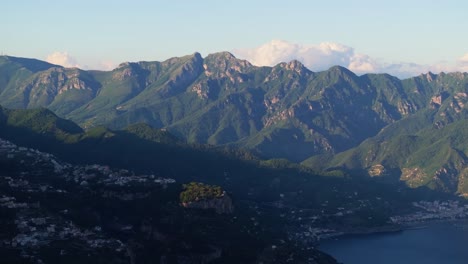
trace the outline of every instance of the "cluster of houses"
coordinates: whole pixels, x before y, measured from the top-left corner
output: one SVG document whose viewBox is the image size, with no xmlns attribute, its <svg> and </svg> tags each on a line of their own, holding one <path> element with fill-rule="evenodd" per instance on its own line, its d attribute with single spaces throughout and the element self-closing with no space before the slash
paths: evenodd
<svg viewBox="0 0 468 264">
<path fill-rule="evenodd" d="M 100 226 L 88 227 L 79 226 L 72 222 L 68 216 L 74 208 L 51 210 L 37 198 L 54 199 L 49 197 L 58 197 L 57 199 L 67 199 L 69 193 L 76 191 L 92 189 L 95 185 L 105 189 L 125 188 L 137 184 L 153 188 L 153 186 L 160 188 L 175 183 L 174 179 L 158 177 L 153 175 L 136 175 L 131 171 L 119 169 L 113 169 L 103 165 L 73 165 L 61 162 L 53 155 L 29 148 L 19 147 L 8 141 L 0 139 L 0 165 L 4 164 L 0 171 L 0 209 L 7 214 L 2 215 L 2 223 L 8 223 L 13 226 L 10 236 L 0 239 L 0 247 L 20 250 L 23 257 L 36 261 L 34 253 L 40 248 L 61 241 L 73 241 L 71 244 L 92 250 L 106 250 L 124 254 L 126 247 L 120 240 L 108 235 Z M 134 227 L 122 226 L 123 232 Z M 67 254 L 65 249 L 59 254 Z"/>
<path fill-rule="evenodd" d="M 410 214 L 399 216 L 394 216 L 389 219 L 393 222 L 391 223 L 402 224 L 406 224 L 422 222 L 436 220 L 448 220 L 463 219 L 468 218 L 468 204 L 462 204 L 458 201 L 453 200 L 443 201 L 424 201 L 414 202 L 413 206 L 420 210 Z"/>
<path fill-rule="evenodd" d="M 468 204 L 460 200 L 432 201 L 418 201 L 412 203 L 411 213 L 402 215 L 391 216 L 388 222 L 380 226 L 372 226 L 366 227 L 366 225 L 353 227 L 347 227 L 346 225 L 334 224 L 341 222 L 340 218 L 349 217 L 353 218 L 354 213 L 364 210 L 372 211 L 380 203 L 374 203 L 374 201 L 364 199 L 356 199 L 351 207 L 350 204 L 335 208 L 331 208 L 326 200 L 322 205 L 323 210 L 309 210 L 274 206 L 278 203 L 272 203 L 271 205 L 283 210 L 280 216 L 284 218 L 289 222 L 291 227 L 288 231 L 289 239 L 305 245 L 314 245 L 319 241 L 323 239 L 339 236 L 348 233 L 361 233 L 384 232 L 400 230 L 406 224 L 424 223 L 429 221 L 440 220 L 468 219 Z M 381 197 L 375 197 L 375 202 L 383 201 Z M 372 221 L 372 216 L 369 216 L 367 220 Z"/>
<path fill-rule="evenodd" d="M 69 181 L 73 181 L 83 186 L 89 185 L 90 183 L 120 186 L 130 186 L 133 184 L 153 184 L 165 186 L 177 182 L 173 179 L 169 178 L 158 177 L 154 175 L 136 175 L 131 171 L 123 169 L 112 169 L 108 166 L 96 164 L 92 165 L 73 165 L 63 162 L 58 162 L 56 157 L 51 154 L 41 152 L 32 148 L 19 147 L 8 141 L 0 139 L 0 159 L 9 160 L 19 160 L 19 163 L 32 166 L 37 165 L 39 171 L 49 167 L 57 174 Z M 17 187 L 31 185 L 28 181 L 21 178 L 14 178 L 7 175 L 3 179 L 8 180 L 10 187 Z M 35 173 L 35 171 L 28 170 L 21 173 L 25 175 Z M 44 186 L 40 189 L 44 190 Z"/>
</svg>

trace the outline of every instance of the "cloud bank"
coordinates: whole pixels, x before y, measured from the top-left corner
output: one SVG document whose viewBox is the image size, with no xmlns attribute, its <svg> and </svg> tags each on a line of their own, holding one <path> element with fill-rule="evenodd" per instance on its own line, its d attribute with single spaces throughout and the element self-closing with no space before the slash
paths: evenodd
<svg viewBox="0 0 468 264">
<path fill-rule="evenodd" d="M 414 76 L 431 71 L 437 73 L 441 72 L 468 71 L 468 53 L 462 56 L 456 61 L 451 63 L 443 62 L 432 65 L 426 65 L 408 62 L 389 63 L 382 60 L 373 58 L 365 54 L 358 53 L 351 47 L 336 43 L 326 42 L 315 45 L 298 44 L 280 40 L 273 40 L 273 41 L 252 49 L 242 49 L 234 50 L 233 53 L 239 58 L 245 59 L 258 66 L 272 66 L 282 62 L 288 62 L 295 59 L 302 62 L 308 68 L 313 71 L 323 71 L 335 65 L 339 65 L 345 67 L 358 74 L 373 73 L 387 73 L 402 78 Z"/>
<path fill-rule="evenodd" d="M 50 63 L 58 65 L 69 68 L 74 67 L 87 70 L 91 69 L 108 71 L 113 70 L 116 66 L 116 64 L 112 61 L 107 60 L 103 61 L 99 61 L 94 64 L 90 66 L 88 65 L 84 65 L 78 62 L 76 58 L 68 53 L 69 52 L 63 52 L 57 51 L 47 56 L 46 61 Z"/>
<path fill-rule="evenodd" d="M 73 57 L 67 52 L 61 52 L 57 51 L 47 56 L 46 61 L 53 64 L 59 65 L 65 67 L 73 67 L 82 68 L 80 64 L 78 64 L 77 60 Z"/>
</svg>

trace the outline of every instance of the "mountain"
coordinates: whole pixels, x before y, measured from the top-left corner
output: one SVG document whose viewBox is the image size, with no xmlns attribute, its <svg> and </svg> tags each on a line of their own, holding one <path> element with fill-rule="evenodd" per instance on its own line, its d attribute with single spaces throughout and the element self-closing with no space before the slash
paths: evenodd
<svg viewBox="0 0 468 264">
<path fill-rule="evenodd" d="M 280 64 L 274 67 L 256 67 L 245 61 L 237 59 L 229 53 L 223 52 L 202 57 L 197 53 L 192 55 L 160 62 L 123 63 L 113 71 L 107 72 L 68 69 L 52 65 L 41 68 L 28 67 L 29 61 L 19 61 L 11 57 L 2 57 L 0 75 L 8 77 L 0 89 L 0 104 L 10 108 L 22 108 L 47 107 L 63 117 L 67 117 L 84 127 L 106 125 L 112 128 L 122 128 L 135 123 L 145 123 L 158 128 L 166 128 L 174 134 L 190 142 L 214 144 L 231 144 L 252 149 L 266 157 L 287 158 L 296 161 L 301 161 L 315 154 L 341 151 L 355 146 L 367 137 L 374 135 L 385 125 L 416 107 L 412 102 L 406 104 L 405 95 L 393 91 L 396 85 L 403 91 L 395 78 L 388 76 L 371 76 L 359 77 L 344 68 L 336 67 L 322 73 L 313 73 L 297 61 Z M 378 90 L 373 85 L 381 79 L 386 86 Z M 379 105 L 380 98 L 390 105 Z"/>
<path fill-rule="evenodd" d="M 4 56 L 0 58 L 0 104 L 12 108 L 48 107 L 58 115 L 72 120 L 85 129 L 97 130 L 103 125 L 112 129 L 122 129 L 133 124 L 145 123 L 155 128 L 164 130 L 186 142 L 245 148 L 263 158 L 284 158 L 318 168 L 351 170 L 362 169 L 366 170 L 375 165 L 381 165 L 398 176 L 410 174 L 419 179 L 422 174 L 409 172 L 421 169 L 426 179 L 447 170 L 450 179 L 432 180 L 407 180 L 411 186 L 426 185 L 448 191 L 461 190 L 456 182 L 463 182 L 466 150 L 447 139 L 428 139 L 442 131 L 456 135 L 467 115 L 468 73 L 424 74 L 404 80 L 385 74 L 369 74 L 358 76 L 343 67 L 336 66 L 322 72 L 312 72 L 296 60 L 271 67 L 257 67 L 226 52 L 221 52 L 202 57 L 198 53 L 161 62 L 123 63 L 112 71 L 85 71 L 75 68 L 69 69 L 39 61 Z M 380 149 L 374 154 L 379 158 L 367 160 L 365 153 L 371 147 Z M 393 147 L 385 148 L 379 145 L 383 138 Z M 425 154 L 436 160 L 428 164 Z M 429 155 L 439 149 L 445 154 Z"/>
<path fill-rule="evenodd" d="M 426 105 L 421 104 L 414 113 L 400 119 L 386 126 L 376 135 L 367 139 L 357 146 L 341 153 L 334 155 L 325 155 L 312 157 L 302 163 L 315 168 L 328 169 L 341 169 L 373 177 L 378 176 L 384 176 L 405 182 L 412 187 L 428 186 L 432 188 L 458 194 L 467 197 L 468 191 L 466 180 L 468 169 L 467 162 L 468 146 L 467 121 L 468 113 L 466 105 L 468 97 L 467 73 L 442 73 L 438 75 L 428 74 L 411 79 L 417 96 L 426 92 Z M 436 91 L 436 93 L 428 93 L 428 91 Z"/>
<path fill-rule="evenodd" d="M 468 171 L 468 119 L 456 120 L 448 124 L 441 125 L 440 117 L 445 118 L 447 114 L 434 110 L 425 110 L 410 117 L 397 122 L 388 126 L 377 135 L 366 140 L 356 147 L 331 157 L 318 156 L 310 158 L 303 163 L 312 167 L 324 169 L 340 169 L 374 177 L 384 176 L 398 180 L 404 181 L 411 187 L 429 186 L 431 188 L 459 194 L 468 197 L 468 187 L 467 183 Z"/>
</svg>

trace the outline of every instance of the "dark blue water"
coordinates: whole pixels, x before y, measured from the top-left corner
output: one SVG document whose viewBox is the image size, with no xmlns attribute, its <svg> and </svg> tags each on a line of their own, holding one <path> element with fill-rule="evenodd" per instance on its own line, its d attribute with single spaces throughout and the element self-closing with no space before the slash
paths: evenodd
<svg viewBox="0 0 468 264">
<path fill-rule="evenodd" d="M 322 241 L 320 249 L 328 253 L 344 264 L 411 264 L 417 263 L 432 264 L 468 264 L 468 222 L 460 223 L 439 223 L 433 224 L 421 229 L 406 230 L 401 232 L 393 233 L 351 236 L 341 238 L 337 240 L 330 240 Z"/>
</svg>

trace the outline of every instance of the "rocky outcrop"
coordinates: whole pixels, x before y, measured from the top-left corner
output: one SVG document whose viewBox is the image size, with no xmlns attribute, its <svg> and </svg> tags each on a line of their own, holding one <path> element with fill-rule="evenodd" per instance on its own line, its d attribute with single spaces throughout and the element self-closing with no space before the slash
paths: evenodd
<svg viewBox="0 0 468 264">
<path fill-rule="evenodd" d="M 378 164 L 371 166 L 368 170 L 368 172 L 369 176 L 374 177 L 379 177 L 385 175 L 386 171 L 386 170 L 384 166 L 380 164 Z"/>
<path fill-rule="evenodd" d="M 37 75 L 19 88 L 23 93 L 24 98 L 23 103 L 27 107 L 36 107 L 51 104 L 57 96 L 69 91 L 75 90 L 92 92 L 97 85 L 86 79 L 87 73 L 75 68 L 71 69 L 67 69 L 59 67 L 54 67 Z"/>
<path fill-rule="evenodd" d="M 113 72 L 112 79 L 118 81 L 123 81 L 137 74 L 139 66 L 135 63 L 125 62 L 126 63 L 121 63 Z"/>
<path fill-rule="evenodd" d="M 240 60 L 234 57 L 231 53 L 227 52 L 222 52 L 218 53 L 207 55 L 203 65 L 205 72 L 204 72 L 207 77 L 220 79 L 221 78 L 228 78 L 232 83 L 238 82 L 240 83 L 244 82 L 242 74 L 246 73 L 252 66 L 248 61 L 244 60 Z"/>
<path fill-rule="evenodd" d="M 400 180 L 404 181 L 411 187 L 417 187 L 423 185 L 424 182 L 427 177 L 427 175 L 421 168 L 415 167 L 413 168 L 403 168 Z"/>
<path fill-rule="evenodd" d="M 219 214 L 229 214 L 233 213 L 234 209 L 234 207 L 232 203 L 232 200 L 225 192 L 222 197 L 210 199 L 201 200 L 187 203 L 182 203 L 182 206 L 186 208 L 207 209 L 213 209 Z"/>
</svg>

